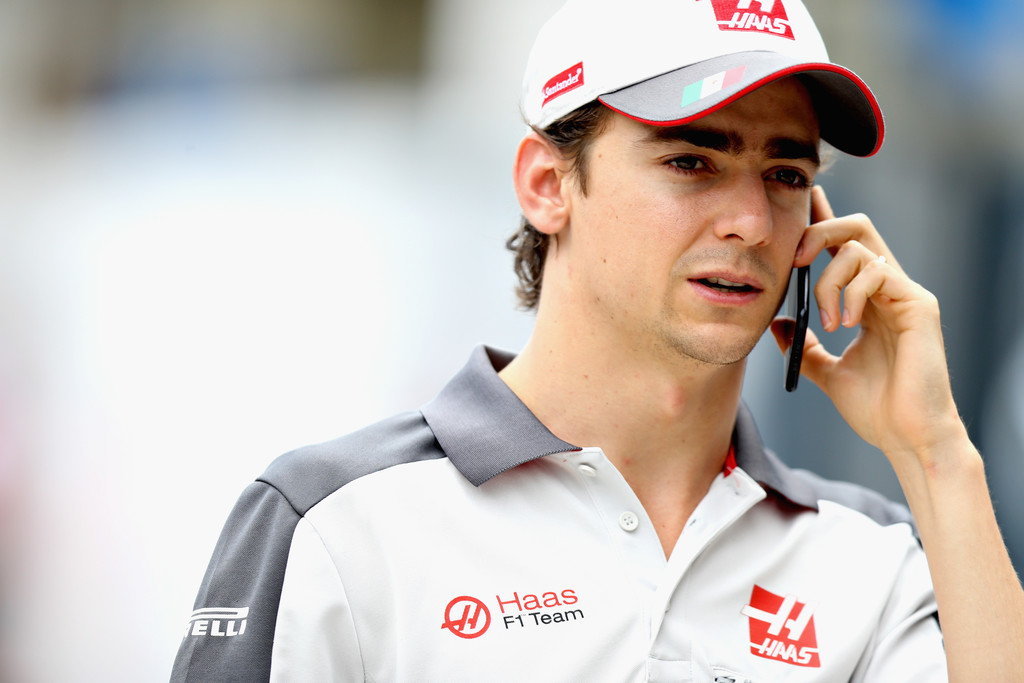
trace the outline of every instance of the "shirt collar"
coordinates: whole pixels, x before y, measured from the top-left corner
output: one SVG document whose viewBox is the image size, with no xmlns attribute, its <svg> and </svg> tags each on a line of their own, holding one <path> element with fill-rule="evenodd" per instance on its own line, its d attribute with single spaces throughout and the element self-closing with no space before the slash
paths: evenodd
<svg viewBox="0 0 1024 683">
<path fill-rule="evenodd" d="M 439 444 L 453 464 L 471 483 L 478 486 L 496 475 L 525 463 L 547 455 L 581 449 L 554 436 L 533 414 L 497 374 L 513 359 L 513 354 L 481 346 L 473 350 L 468 362 L 431 402 L 422 407 L 422 413 Z"/>
<path fill-rule="evenodd" d="M 536 417 L 497 374 L 514 358 L 514 354 L 479 345 L 472 353 L 467 363 L 432 401 L 423 406 L 421 411 L 439 444 L 455 467 L 474 485 L 478 486 L 501 473 L 525 463 L 552 454 L 583 449 L 554 436 Z M 817 497 L 812 487 L 798 477 L 764 446 L 749 410 L 741 402 L 732 439 L 736 464 L 752 478 L 796 505 L 817 509 Z"/>
<path fill-rule="evenodd" d="M 746 404 L 741 401 L 738 407 L 737 416 L 733 434 L 733 444 L 737 466 L 760 484 L 776 494 L 799 506 L 817 510 L 819 497 L 818 493 L 806 479 L 800 477 L 780 460 L 773 452 L 765 447 L 755 422 Z"/>
</svg>

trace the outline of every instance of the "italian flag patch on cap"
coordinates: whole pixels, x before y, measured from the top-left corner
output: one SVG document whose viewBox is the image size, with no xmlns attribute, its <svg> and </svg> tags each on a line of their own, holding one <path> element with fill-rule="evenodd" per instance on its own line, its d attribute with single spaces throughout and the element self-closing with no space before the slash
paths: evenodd
<svg viewBox="0 0 1024 683">
<path fill-rule="evenodd" d="M 742 79 L 746 66 L 741 66 L 732 69 L 714 74 L 689 85 L 684 88 L 681 107 L 685 107 L 734 84 Z"/>
</svg>

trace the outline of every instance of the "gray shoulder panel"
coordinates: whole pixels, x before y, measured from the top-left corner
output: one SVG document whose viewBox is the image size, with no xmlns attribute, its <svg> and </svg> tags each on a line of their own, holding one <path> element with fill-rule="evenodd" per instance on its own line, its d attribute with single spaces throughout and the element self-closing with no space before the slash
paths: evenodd
<svg viewBox="0 0 1024 683">
<path fill-rule="evenodd" d="M 747 406 L 740 403 L 733 439 L 736 450 L 737 464 L 757 481 L 792 503 L 811 509 L 817 509 L 820 501 L 825 500 L 856 510 L 884 526 L 899 523 L 907 523 L 918 534 L 910 512 L 906 506 L 889 500 L 878 492 L 857 484 L 828 480 L 806 470 L 791 469 L 770 450 L 765 447 Z"/>
<path fill-rule="evenodd" d="M 292 535 L 299 518 L 278 492 L 264 484 L 254 482 L 243 492 L 224 526 L 196 599 L 193 617 L 182 641 L 173 666 L 171 682 L 236 681 L 264 681 L 269 679 L 272 648 L 280 593 Z M 216 615 L 225 612 L 235 613 L 230 624 Z"/>
<path fill-rule="evenodd" d="M 855 510 L 865 515 L 881 525 L 886 526 L 899 523 L 907 523 L 914 529 L 915 537 L 917 532 L 909 509 L 904 505 L 890 500 L 878 492 L 863 486 L 848 482 L 828 480 L 806 470 L 790 470 L 791 476 L 803 482 L 818 500 L 824 500 L 836 503 Z"/>
<path fill-rule="evenodd" d="M 420 412 L 407 412 L 388 419 L 344 437 L 325 443 L 302 448 L 278 457 L 258 480 L 245 489 L 225 524 L 195 602 L 195 611 L 174 663 L 171 681 L 268 681 L 278 608 L 293 533 L 300 519 L 316 503 L 356 478 L 402 463 L 445 457 Z M 232 617 L 218 617 L 229 612 Z"/>
<path fill-rule="evenodd" d="M 279 490 L 299 515 L 303 515 L 313 506 L 348 483 L 365 475 L 400 464 L 446 457 L 420 411 L 409 411 L 392 417 L 350 434 L 324 443 L 304 447 L 284 454 L 271 463 L 259 480 Z"/>
</svg>

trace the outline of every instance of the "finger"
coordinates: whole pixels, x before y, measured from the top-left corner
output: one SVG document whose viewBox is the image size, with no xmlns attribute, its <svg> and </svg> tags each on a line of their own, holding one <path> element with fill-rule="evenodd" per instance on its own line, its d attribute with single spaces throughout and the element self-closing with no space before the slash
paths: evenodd
<svg viewBox="0 0 1024 683">
<path fill-rule="evenodd" d="M 817 232 L 828 229 L 828 225 L 821 225 L 835 219 L 834 213 L 824 190 L 820 185 L 815 185 L 811 189 L 810 224 L 797 247 L 794 262 L 795 267 L 809 265 L 825 247 L 827 240 Z"/>
<path fill-rule="evenodd" d="M 794 266 L 809 265 L 821 252 L 827 250 L 833 257 L 845 242 L 856 241 L 862 243 L 875 254 L 884 255 L 893 267 L 899 267 L 890 250 L 868 217 L 863 214 L 854 214 L 827 220 L 810 225 L 805 231 L 798 249 L 799 257 L 794 259 Z"/>
<path fill-rule="evenodd" d="M 814 290 L 823 328 L 830 332 L 838 328 L 844 313 L 841 304 L 844 289 L 855 279 L 862 270 L 879 257 L 858 241 L 850 241 L 841 246 L 816 283 Z"/>
<path fill-rule="evenodd" d="M 794 261 L 795 266 L 809 265 L 824 249 L 834 256 L 843 243 L 853 240 L 859 241 L 875 253 L 884 255 L 893 266 L 899 268 L 898 264 L 879 233 L 868 217 L 863 214 L 854 214 L 836 218 L 822 188 L 815 186 L 812 190 L 811 224 L 805 231 L 798 247 Z"/>
<path fill-rule="evenodd" d="M 869 301 L 882 305 L 895 301 L 904 301 L 916 295 L 915 285 L 884 260 L 877 258 L 865 264 L 846 287 L 844 294 L 843 310 L 841 324 L 846 327 L 852 327 L 863 322 L 865 310 Z"/>
<path fill-rule="evenodd" d="M 815 185 L 811 191 L 811 224 L 816 223 L 835 218 L 835 215 L 823 187 L 819 185 Z"/>
</svg>

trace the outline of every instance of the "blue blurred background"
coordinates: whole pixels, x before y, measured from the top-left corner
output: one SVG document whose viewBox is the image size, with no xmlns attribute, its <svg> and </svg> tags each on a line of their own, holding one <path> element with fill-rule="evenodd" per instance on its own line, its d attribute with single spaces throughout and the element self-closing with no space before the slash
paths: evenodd
<svg viewBox="0 0 1024 683">
<path fill-rule="evenodd" d="M 0 0 L 0 565 L 0 680 L 13 682 L 165 680 L 220 527 L 240 490 L 281 451 L 341 434 L 429 399 L 479 342 L 517 350 L 529 335 L 531 316 L 515 311 L 511 262 L 502 245 L 519 220 L 511 183 L 511 156 L 524 128 L 517 113 L 520 77 L 533 33 L 559 2 L 550 0 Z M 843 158 L 821 179 L 837 212 L 865 211 L 880 226 L 906 269 L 940 297 L 952 376 L 961 412 L 986 457 L 1000 521 L 1018 567 L 1024 562 L 1024 389 L 1021 259 L 1024 255 L 1023 6 L 1015 0 L 929 0 L 837 2 L 808 0 L 834 59 L 856 70 L 873 86 L 887 115 L 888 141 L 876 158 Z M 752 355 L 745 392 L 769 443 L 790 463 L 871 485 L 899 500 L 901 492 L 882 455 L 860 443 L 809 381 L 791 396 L 781 390 L 782 361 L 767 339 Z M 837 351 L 850 339 L 837 332 L 827 342 Z"/>
</svg>

